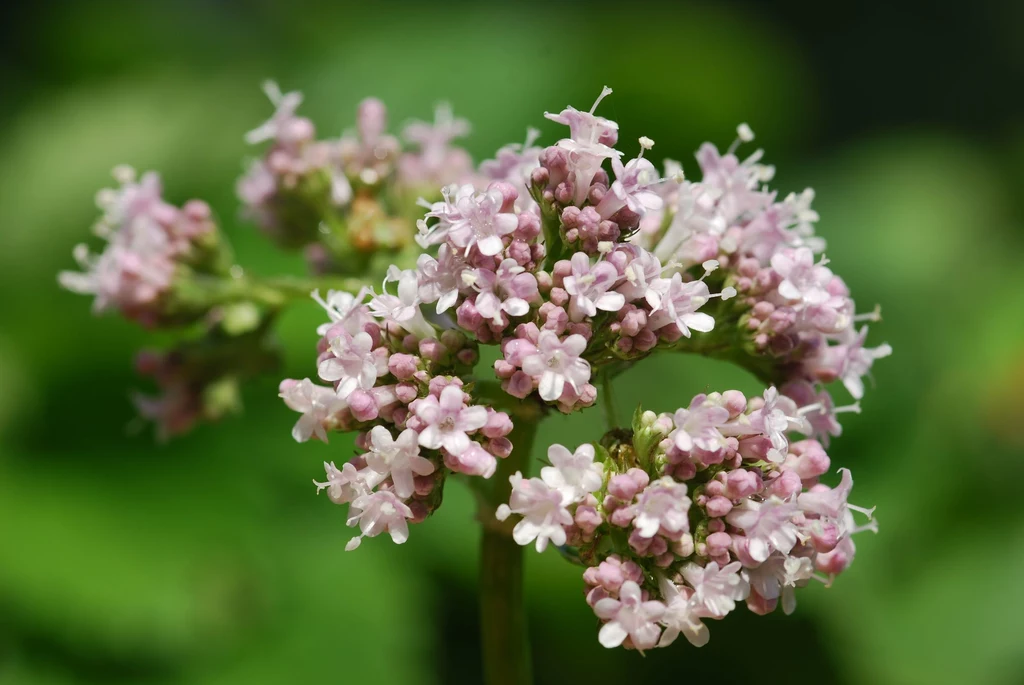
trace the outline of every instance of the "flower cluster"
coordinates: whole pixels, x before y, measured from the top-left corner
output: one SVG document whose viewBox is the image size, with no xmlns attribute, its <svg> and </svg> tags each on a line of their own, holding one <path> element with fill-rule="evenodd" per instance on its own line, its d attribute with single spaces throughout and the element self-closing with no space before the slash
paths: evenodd
<svg viewBox="0 0 1024 685">
<path fill-rule="evenodd" d="M 685 498 L 685 482 L 705 467 L 757 453 L 768 469 L 782 474 L 794 420 L 809 437 L 825 441 L 840 430 L 835 414 L 860 407 L 837 408 L 820 384 L 841 375 L 850 388 L 888 348 L 868 350 L 849 337 L 856 316 L 844 285 L 810 251 L 821 244 L 812 234 L 808 194 L 779 203 L 761 184 L 772 176 L 756 155 L 742 163 L 705 145 L 698 157 L 707 178 L 700 185 L 687 182 L 673 163 L 662 177 L 645 157 L 654 142 L 642 136 L 639 157 L 622 162 L 617 124 L 594 113 L 607 88 L 587 113 L 571 107 L 547 117 L 569 127 L 569 136 L 546 148 L 535 147 L 536 132 L 531 131 L 524 145 L 507 145 L 463 182 L 443 186 L 438 201 L 424 201 L 416 240 L 423 249 L 414 268 L 389 267 L 381 292 L 332 293 L 323 304 L 333 323 L 320 328 L 319 378 L 333 387 L 285 380 L 281 395 L 291 408 L 304 414 L 295 428 L 296 439 L 326 438 L 329 431 L 386 428 L 393 440 L 410 431 L 434 470 L 420 476 L 420 492 L 396 494 L 412 513 L 394 506 L 395 522 L 432 511 L 433 489 L 447 470 L 490 478 L 497 459 L 509 454 L 510 419 L 498 411 L 485 423 L 483 406 L 513 407 L 518 400 L 568 413 L 594 404 L 598 379 L 663 348 L 726 354 L 785 390 L 749 416 L 709 404 L 680 411 L 668 471 L 651 471 L 638 487 L 652 508 Z M 548 469 L 548 479 L 519 479 L 511 501 L 498 515 L 531 512 L 517 529 L 517 540 L 565 543 L 566 510 L 549 479 L 582 478 L 597 489 L 578 453 L 567 471 Z M 345 474 L 344 502 L 381 490 L 395 494 L 395 482 L 362 454 L 346 472 L 327 465 L 335 480 Z M 689 529 L 684 511 L 672 529 L 642 524 L 629 538 L 638 553 L 669 560 Z M 501 389 L 471 376 L 479 345 L 495 345 L 501 353 L 493 368 Z M 787 311 L 792 325 L 767 337 L 760 327 Z M 778 277 L 743 278 L 739 265 L 762 264 Z M 596 500 L 583 506 L 584 526 L 601 522 Z M 783 334 L 800 337 L 800 352 L 780 345 Z M 386 530 L 352 517 L 368 536 Z M 573 481 L 574 498 L 594 492 Z M 776 317 L 761 315 L 772 301 Z M 446 116 L 439 128 L 458 128 Z M 739 127 L 742 140 L 752 138 L 748 128 Z M 774 216 L 773 233 L 762 225 Z"/>
<path fill-rule="evenodd" d="M 275 82 L 264 83 L 264 89 L 276 110 L 270 119 L 246 135 L 248 144 L 270 143 L 263 157 L 252 162 L 236 188 L 246 212 L 274 241 L 285 247 L 305 247 L 311 264 L 318 270 L 357 273 L 368 270 L 368 262 L 377 254 L 393 254 L 412 243 L 416 197 L 435 194 L 442 185 L 471 177 L 474 173 L 469 155 L 451 143 L 469 133 L 468 122 L 454 117 L 448 105 L 437 106 L 435 123 L 412 121 L 403 130 L 406 151 L 398 138 L 387 133 L 387 110 L 381 101 L 371 97 L 359 103 L 355 129 L 344 133 L 340 138 L 319 140 L 311 120 L 296 113 L 303 99 L 300 92 L 282 93 Z"/>
<path fill-rule="evenodd" d="M 62 272 L 59 276 L 60 285 L 71 291 L 94 296 L 94 311 L 118 310 L 125 317 L 149 327 L 191 319 L 203 313 L 203 309 L 190 306 L 186 293 L 175 292 L 175 286 L 193 273 L 223 273 L 226 262 L 226 251 L 207 203 L 193 199 L 180 208 L 163 200 L 160 177 L 154 172 L 147 172 L 139 178 L 131 167 L 121 166 L 114 169 L 114 177 L 121 186 L 116 189 L 104 189 L 97 194 L 97 204 L 103 213 L 93 231 L 107 242 L 102 252 L 94 255 L 84 243 L 75 247 L 74 254 L 83 272 Z"/>
<path fill-rule="evenodd" d="M 384 292 L 364 303 L 365 297 L 332 291 L 320 301 L 330 320 L 319 328 L 318 378 L 330 386 L 303 379 L 282 381 L 279 394 L 289 407 L 302 414 L 292 432 L 298 442 L 314 438 L 327 442 L 329 430 L 358 431 L 357 445 L 365 451 L 339 468 L 333 463 L 326 463 L 327 481 L 316 484 L 337 504 L 351 503 L 349 525 L 359 525 L 362 535 L 348 545 L 353 550 L 363 536 L 374 536 L 386 531 L 399 544 L 407 538 L 407 520 L 421 521 L 439 505 L 443 482 L 449 472 L 489 478 L 513 447 L 507 437 L 513 426 L 508 415 L 479 403 L 460 379 L 478 359 L 476 344 L 458 331 L 436 329 L 412 303 L 419 286 L 405 274 L 391 275 L 398 279 L 398 296 Z"/>
<path fill-rule="evenodd" d="M 599 640 L 606 647 L 626 646 L 642 650 L 668 645 L 681 634 L 698 647 L 708 642 L 707 619 L 722 619 L 742 600 L 757 614 L 770 613 L 780 601 L 787 615 L 795 608 L 794 590 L 815 579 L 827 584 L 852 563 L 855 548 L 851 535 L 862 530 L 877 530 L 871 511 L 847 503 L 853 482 L 849 470 L 842 468 L 840 484 L 830 488 L 818 480 L 830 470 L 830 461 L 821 443 L 810 437 L 815 431 L 808 414 L 835 413 L 819 404 L 801 406 L 772 387 L 762 397 L 749 400 L 737 390 L 698 396 L 674 414 L 637 413 L 631 433 L 613 432 L 599 446 L 584 444 L 573 453 L 558 444 L 548 449 L 550 463 L 537 478 L 511 477 L 512 497 L 496 512 L 500 521 L 518 514 L 512 537 L 521 545 L 534 543 L 540 552 L 550 543 L 563 547 L 585 565 L 586 599 L 602 623 Z M 868 523 L 857 526 L 853 512 L 864 514 Z"/>
</svg>

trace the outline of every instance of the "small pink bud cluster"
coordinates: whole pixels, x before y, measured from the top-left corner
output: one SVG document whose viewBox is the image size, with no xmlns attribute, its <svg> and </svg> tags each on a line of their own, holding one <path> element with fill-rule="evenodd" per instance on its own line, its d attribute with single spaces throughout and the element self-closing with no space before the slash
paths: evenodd
<svg viewBox="0 0 1024 685">
<path fill-rule="evenodd" d="M 204 201 L 192 200 L 179 209 L 163 200 L 161 180 L 155 172 L 148 172 L 137 178 L 134 169 L 119 166 L 113 171 L 120 188 L 101 190 L 97 196 L 97 204 L 104 213 L 93 230 L 107 242 L 101 254 L 91 254 L 84 244 L 76 246 L 74 254 L 83 272 L 62 272 L 59 276 L 60 285 L 74 292 L 94 296 L 94 310 L 98 312 L 116 309 L 125 317 L 149 327 L 164 324 L 179 316 L 194 314 L 175 310 L 171 295 L 173 283 L 184 267 L 197 271 L 210 271 L 217 267 L 218 232 L 209 207 Z"/>
<path fill-rule="evenodd" d="M 813 438 L 793 439 L 794 434 L 811 435 L 815 430 L 797 402 L 769 388 L 762 397 L 749 400 L 738 391 L 700 395 L 674 414 L 637 413 L 631 439 L 610 433 L 598 461 L 592 445 L 583 445 L 573 455 L 557 444 L 548 453 L 553 466 L 543 469 L 540 478 L 511 477 L 513 489 L 509 505 L 498 509 L 499 520 L 514 512 L 522 517 L 512 534 L 518 543 L 569 545 L 586 565 L 587 600 L 603 623 L 599 641 L 608 648 L 622 644 L 642 650 L 669 644 L 681 633 L 698 647 L 707 641 L 706 619 L 722 619 L 742 600 L 756 613 L 770 613 L 781 599 L 786 614 L 795 608 L 794 590 L 815 579 L 828 584 L 851 564 L 855 549 L 851 536 L 862 530 L 878 529 L 871 512 L 846 502 L 854 481 L 846 468 L 836 488 L 818 482 L 832 467 L 823 446 Z M 867 515 L 868 524 L 857 526 L 853 512 Z M 827 404 L 816 402 L 811 411 L 826 412 Z M 558 487 L 565 482 L 577 486 L 568 490 Z"/>
</svg>

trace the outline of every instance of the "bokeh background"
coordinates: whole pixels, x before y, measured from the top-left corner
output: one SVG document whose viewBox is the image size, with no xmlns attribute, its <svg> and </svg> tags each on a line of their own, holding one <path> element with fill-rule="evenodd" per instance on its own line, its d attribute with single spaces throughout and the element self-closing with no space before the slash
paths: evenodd
<svg viewBox="0 0 1024 685">
<path fill-rule="evenodd" d="M 885 321 L 873 328 L 872 343 L 890 342 L 896 353 L 879 364 L 861 416 L 846 415 L 846 434 L 830 449 L 834 462 L 854 469 L 856 503 L 878 506 L 881 534 L 859 536 L 857 562 L 833 588 L 808 587 L 794 616 L 755 617 L 743 609 L 711 627 L 712 641 L 700 651 L 684 644 L 646 656 L 600 648 L 578 571 L 552 553 L 528 556 L 527 588 L 537 682 L 747 682 L 1020 684 L 1024 678 L 1024 299 L 1024 113 L 1018 91 L 1024 80 L 1024 4 L 981 1 L 831 5 L 810 2 L 423 4 L 104 0 L 24 3 L 0 12 L 0 240 L 0 684 L 479 683 L 475 527 L 470 497 L 458 482 L 450 486 L 443 509 L 400 548 L 378 539 L 347 555 L 344 511 L 312 493 L 323 460 L 346 458 L 349 442 L 296 446 L 288 436 L 293 417 L 275 398 L 276 377 L 246 387 L 247 414 L 161 446 L 135 422 L 126 392 L 141 385 L 131 370 L 132 351 L 154 339 L 116 317 L 94 320 L 86 300 L 58 290 L 55 277 L 94 220 L 93 196 L 117 162 L 162 170 L 169 199 L 205 198 L 215 207 L 243 263 L 258 272 L 298 272 L 300 259 L 275 252 L 238 214 L 232 186 L 248 154 L 241 136 L 270 112 L 258 84 L 268 75 L 307 94 L 305 110 L 326 134 L 350 127 L 357 100 L 375 94 L 390 104 L 394 122 L 430 116 L 434 102 L 446 98 L 476 126 L 466 145 L 479 160 L 538 125 L 550 143 L 559 132 L 540 115 L 570 103 L 587 108 L 604 83 L 616 89 L 600 112 L 621 122 L 624 142 L 645 134 L 658 142 L 654 152 L 688 161 L 705 138 L 727 146 L 741 120 L 749 122 L 778 170 L 776 185 L 785 192 L 814 185 L 829 257 L 865 311 L 881 302 Z M 618 402 L 669 411 L 704 388 L 758 390 L 743 372 L 699 359 L 664 357 L 647 361 L 626 376 Z M 281 335 L 288 351 L 284 376 L 308 376 L 319 313 L 312 303 L 286 316 Z M 591 440 L 601 428 L 590 414 L 547 422 L 540 442 Z"/>
</svg>

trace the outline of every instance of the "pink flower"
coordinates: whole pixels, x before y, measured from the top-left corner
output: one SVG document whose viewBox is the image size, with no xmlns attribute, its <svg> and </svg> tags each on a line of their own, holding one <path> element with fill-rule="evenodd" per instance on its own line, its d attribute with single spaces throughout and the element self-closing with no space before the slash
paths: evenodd
<svg viewBox="0 0 1024 685">
<path fill-rule="evenodd" d="M 440 315 L 455 305 L 463 285 L 463 273 L 468 269 L 461 256 L 445 243 L 438 248 L 437 260 L 427 254 L 421 254 L 417 261 L 419 296 L 423 303 L 436 303 L 436 312 Z"/>
<path fill-rule="evenodd" d="M 503 260 L 496 270 L 478 269 L 473 272 L 472 287 L 478 291 L 474 304 L 477 311 L 481 316 L 497 325 L 501 325 L 501 312 L 506 313 L 510 317 L 524 316 L 529 312 L 530 302 L 538 298 L 538 290 L 536 278 L 532 273 L 524 273 L 525 269 L 513 259 L 509 258 Z"/>
<path fill-rule="evenodd" d="M 482 428 L 487 423 L 487 409 L 481 406 L 466 406 L 465 395 L 461 389 L 454 385 L 448 385 L 441 392 L 439 398 L 432 395 L 417 400 L 409 406 L 425 426 L 418 437 L 419 444 L 429 449 L 443 448 L 456 457 L 469 448 L 470 439 L 467 434 Z"/>
<path fill-rule="evenodd" d="M 691 329 L 703 332 L 711 331 L 714 327 L 714 319 L 709 315 L 697 312 L 711 297 L 708 287 L 703 280 L 683 282 L 680 274 L 676 273 L 670 279 L 662 278 L 655 279 L 647 293 L 646 299 L 652 310 L 649 320 L 651 329 L 655 330 L 670 324 L 675 324 L 686 338 L 691 336 Z"/>
<path fill-rule="evenodd" d="M 419 297 L 419 276 L 415 270 L 400 271 L 394 265 L 389 269 L 381 294 L 373 296 L 368 306 L 374 316 L 399 327 L 421 338 L 433 338 L 435 334 L 433 326 L 427 322 L 419 308 L 421 301 Z M 386 291 L 387 282 L 398 282 L 397 295 L 392 295 Z"/>
<path fill-rule="evenodd" d="M 632 508 L 634 515 L 633 523 L 641 538 L 651 538 L 660 532 L 669 537 L 676 538 L 680 535 L 689 531 L 689 522 L 688 513 L 692 501 L 686 496 L 687 485 L 675 482 L 671 477 L 666 476 L 651 483 L 640 494 L 636 503 Z"/>
<path fill-rule="evenodd" d="M 613 648 L 622 644 L 626 637 L 630 638 L 634 646 L 640 651 L 655 647 L 661 634 L 661 630 L 657 623 L 665 615 L 666 607 L 662 602 L 653 600 L 643 601 L 640 587 L 631 580 L 623 583 L 619 593 L 619 600 L 608 597 L 599 600 L 593 608 L 597 616 L 606 621 L 599 633 L 599 641 L 605 648 Z"/>
<path fill-rule="evenodd" d="M 669 436 L 680 451 L 689 452 L 694 446 L 706 451 L 712 452 L 723 448 L 726 440 L 718 429 L 729 421 L 730 414 L 727 408 L 709 402 L 706 395 L 702 394 L 694 397 L 687 409 L 678 409 L 673 418 L 676 428 Z"/>
<path fill-rule="evenodd" d="M 569 311 L 572 321 L 581 321 L 586 317 L 596 316 L 598 310 L 613 312 L 620 310 L 625 305 L 625 297 L 620 293 L 612 290 L 619 276 L 617 270 L 609 263 L 601 261 L 591 266 L 589 255 L 578 251 L 571 258 L 571 275 L 564 277 L 564 288 L 570 296 Z"/>
<path fill-rule="evenodd" d="M 536 351 L 523 357 L 522 362 L 523 371 L 538 380 L 539 395 L 546 401 L 555 401 L 561 396 L 565 385 L 569 384 L 578 395 L 590 378 L 590 363 L 580 357 L 586 349 L 586 340 L 582 335 L 574 334 L 560 340 L 554 332 L 546 329 L 541 331 L 537 341 Z"/>
<path fill-rule="evenodd" d="M 329 499 L 336 504 L 350 503 L 360 496 L 368 493 L 383 480 L 384 476 L 367 469 L 359 470 L 350 462 L 346 462 L 340 470 L 335 466 L 334 462 L 323 462 L 327 477 L 327 481 L 323 482 L 313 481 L 317 488 L 317 494 L 323 489 L 327 490 Z"/>
<path fill-rule="evenodd" d="M 512 488 L 509 504 L 502 504 L 497 509 L 495 515 L 499 521 L 504 521 L 513 513 L 523 516 L 513 529 L 513 538 L 517 544 L 524 546 L 536 540 L 536 550 L 542 553 L 550 541 L 557 546 L 565 545 L 567 538 L 564 527 L 573 524 L 573 517 L 563 504 L 563 497 L 561 493 L 538 478 L 524 479 L 518 471 L 509 478 Z"/>
<path fill-rule="evenodd" d="M 340 381 L 341 386 L 369 390 L 374 386 L 378 377 L 387 373 L 387 359 L 373 355 L 373 341 L 369 333 L 361 332 L 353 336 L 345 334 L 334 337 L 330 342 L 332 357 L 324 360 L 318 367 L 320 379 L 330 382 Z"/>
<path fill-rule="evenodd" d="M 794 249 L 786 249 L 774 254 L 771 259 L 771 266 L 783 279 L 778 288 L 779 295 L 787 300 L 808 305 L 822 305 L 832 297 L 826 288 L 833 277 L 832 271 L 825 267 L 826 260 L 822 259 L 820 263 L 816 263 L 812 251 L 805 247 Z"/>
</svg>

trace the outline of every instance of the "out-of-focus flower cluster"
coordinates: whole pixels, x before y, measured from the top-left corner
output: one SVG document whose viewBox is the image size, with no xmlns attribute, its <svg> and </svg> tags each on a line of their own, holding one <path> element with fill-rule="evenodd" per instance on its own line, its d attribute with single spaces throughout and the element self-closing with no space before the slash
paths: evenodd
<svg viewBox="0 0 1024 685">
<path fill-rule="evenodd" d="M 433 123 L 415 121 L 405 125 L 401 140 L 387 132 L 387 110 L 382 102 L 371 97 L 359 103 L 355 129 L 335 139 L 317 139 L 313 121 L 296 113 L 303 99 L 299 92 L 282 93 L 276 84 L 268 81 L 263 87 L 276 109 L 271 118 L 245 136 L 250 144 L 270 143 L 263 157 L 252 162 L 236 188 L 247 215 L 281 246 L 305 248 L 309 263 L 320 272 L 361 273 L 371 271 L 374 258 L 392 258 L 405 247 L 412 247 L 415 229 L 416 201 L 419 196 L 436 196 L 441 186 L 471 178 L 474 172 L 469 154 L 451 143 L 469 133 L 468 122 L 454 117 L 448 105 L 438 105 Z"/>
<path fill-rule="evenodd" d="M 290 407 L 302 413 L 294 437 L 326 439 L 330 430 L 358 430 L 365 453 L 343 470 L 327 464 L 333 500 L 354 503 L 350 523 L 371 536 L 390 529 L 368 497 L 389 499 L 391 517 L 404 541 L 406 519 L 420 519 L 434 507 L 433 488 L 445 477 L 441 468 L 487 478 L 514 446 L 505 437 L 512 428 L 508 415 L 485 407 L 539 406 L 570 412 L 594 404 L 599 381 L 659 349 L 696 351 L 737 361 L 770 383 L 781 385 L 801 410 L 765 410 L 771 441 L 751 439 L 759 430 L 743 433 L 743 450 L 761 449 L 766 481 L 788 457 L 786 433 L 795 421 L 823 440 L 840 432 L 836 412 L 860 410 L 857 404 L 837 410 L 821 383 L 841 377 L 858 400 L 873 359 L 888 354 L 887 345 L 870 351 L 863 346 L 866 330 L 856 332 L 853 303 L 840 279 L 812 255 L 823 246 L 813 235 L 809 191 L 781 202 L 762 184 L 772 176 L 758 153 L 740 163 L 731 150 L 723 157 L 708 144 L 697 154 L 706 178 L 698 184 L 684 180 L 678 164 L 670 163 L 663 177 L 645 157 L 654 142 L 642 136 L 639 156 L 622 163 L 617 124 L 594 113 L 607 88 L 587 113 L 571 107 L 547 118 L 569 127 L 569 136 L 546 148 L 535 147 L 537 133 L 531 130 L 524 145 L 507 145 L 463 182 L 446 185 L 418 223 L 417 241 L 424 250 L 413 269 L 389 268 L 381 292 L 331 293 L 323 304 L 334 323 L 320 328 L 319 380 L 284 381 L 280 393 Z M 383 441 L 405 440 L 408 457 L 423 458 L 419 489 L 395 486 L 394 475 L 368 440 L 375 434 Z M 470 375 L 479 344 L 499 346 L 500 356 L 493 366 L 501 390 Z M 517 481 L 512 503 L 537 494 L 563 526 L 564 509 L 535 479 Z M 698 461 L 674 461 L 675 488 L 695 476 Z M 736 146 L 753 136 L 741 125 Z M 614 181 L 603 166 L 609 161 Z"/>
<path fill-rule="evenodd" d="M 511 501 L 497 510 L 499 520 L 518 514 L 512 537 L 521 545 L 534 543 L 541 552 L 551 541 L 585 564 L 586 599 L 602 623 L 598 638 L 605 647 L 625 646 L 642 650 L 668 645 L 681 634 L 698 647 L 708 642 L 708 619 L 722 619 L 744 600 L 751 611 L 766 615 L 781 602 L 787 615 L 795 608 L 794 590 L 815 579 L 827 585 L 853 562 L 853 533 L 877 529 L 872 512 L 847 502 L 854 481 L 846 468 L 835 488 L 818 481 L 831 469 L 830 460 L 817 436 L 827 416 L 829 432 L 836 432 L 835 411 L 819 402 L 804 404 L 771 388 L 762 397 L 749 400 L 737 390 L 698 396 L 674 414 L 636 413 L 631 431 L 612 431 L 599 445 L 583 444 L 573 453 L 557 443 L 547 450 L 550 463 L 535 479 L 513 474 Z M 864 517 L 864 523 L 854 522 L 855 511 Z"/>
<path fill-rule="evenodd" d="M 91 254 L 86 244 L 79 244 L 73 252 L 83 272 L 62 272 L 59 276 L 60 285 L 74 292 L 94 296 L 94 311 L 118 310 L 125 317 L 148 327 L 178 323 L 195 319 L 205 313 L 205 308 L 192 306 L 188 293 L 176 288 L 195 275 L 223 275 L 230 264 L 230 255 L 212 218 L 210 207 L 203 201 L 193 199 L 180 208 L 163 200 L 160 177 L 154 172 L 147 172 L 139 178 L 131 167 L 121 166 L 114 169 L 114 176 L 121 186 L 116 189 L 103 189 L 97 195 L 97 204 L 103 214 L 93 231 L 107 243 L 100 254 Z"/>
</svg>

